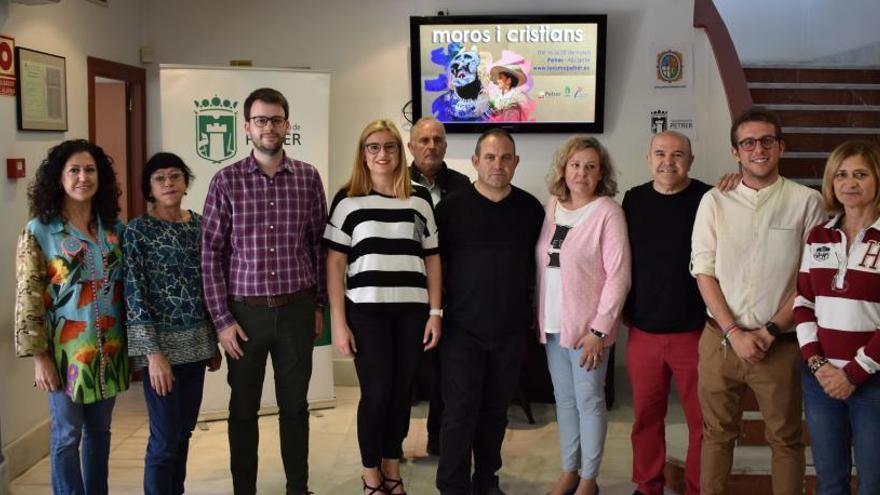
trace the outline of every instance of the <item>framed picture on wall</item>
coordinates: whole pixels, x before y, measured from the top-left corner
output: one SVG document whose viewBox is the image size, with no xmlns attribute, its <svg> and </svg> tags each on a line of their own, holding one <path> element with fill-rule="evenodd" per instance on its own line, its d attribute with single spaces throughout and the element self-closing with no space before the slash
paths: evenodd
<svg viewBox="0 0 880 495">
<path fill-rule="evenodd" d="M 17 124 L 19 130 L 38 131 L 66 131 L 68 127 L 68 118 L 66 88 L 66 59 L 62 57 L 21 47 L 16 47 L 15 67 L 17 76 L 16 89 Z"/>
</svg>

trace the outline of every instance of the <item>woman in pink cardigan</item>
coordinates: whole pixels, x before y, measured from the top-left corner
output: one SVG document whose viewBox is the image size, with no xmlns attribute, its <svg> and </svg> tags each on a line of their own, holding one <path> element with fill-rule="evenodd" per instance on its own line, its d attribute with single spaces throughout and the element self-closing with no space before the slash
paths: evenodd
<svg viewBox="0 0 880 495">
<path fill-rule="evenodd" d="M 536 246 L 539 338 L 545 345 L 554 390 L 562 458 L 562 473 L 549 495 L 594 495 L 599 492 L 596 480 L 604 446 L 607 423 L 604 388 L 609 351 L 616 339 L 621 311 L 630 285 L 630 252 L 623 209 L 611 198 L 617 193 L 616 174 L 607 151 L 594 137 L 574 136 L 556 154 L 548 178 L 551 197 L 547 204 L 544 225 Z"/>
</svg>

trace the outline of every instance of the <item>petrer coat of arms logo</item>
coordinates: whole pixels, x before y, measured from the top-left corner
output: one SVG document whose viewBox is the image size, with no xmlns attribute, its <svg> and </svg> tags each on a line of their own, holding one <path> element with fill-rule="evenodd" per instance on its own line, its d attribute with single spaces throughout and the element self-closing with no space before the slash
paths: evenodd
<svg viewBox="0 0 880 495">
<path fill-rule="evenodd" d="M 193 101 L 195 105 L 196 145 L 196 151 L 199 156 L 214 163 L 220 163 L 235 156 L 237 149 L 237 101 L 233 102 L 228 99 L 222 99 L 216 95 L 212 98 Z"/>
<path fill-rule="evenodd" d="M 669 122 L 668 111 L 662 110 L 657 110 L 650 113 L 650 128 L 652 134 L 657 134 L 668 130 L 669 126 Z"/>
<path fill-rule="evenodd" d="M 672 83 L 680 81 L 684 77 L 683 64 L 683 53 L 673 50 L 665 50 L 657 54 L 657 60 L 656 69 L 657 79 L 666 83 Z"/>
</svg>

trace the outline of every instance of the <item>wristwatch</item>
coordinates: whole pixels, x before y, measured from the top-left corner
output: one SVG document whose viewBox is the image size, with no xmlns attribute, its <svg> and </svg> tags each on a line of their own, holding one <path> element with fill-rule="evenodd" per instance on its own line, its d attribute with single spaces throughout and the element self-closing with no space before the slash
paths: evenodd
<svg viewBox="0 0 880 495">
<path fill-rule="evenodd" d="M 767 330 L 773 337 L 778 338 L 783 334 L 779 326 L 771 320 L 765 323 L 765 327 Z"/>
<path fill-rule="evenodd" d="M 808 363 L 811 374 L 815 375 L 820 368 L 829 362 L 825 357 L 819 356 L 813 359 Z"/>
<path fill-rule="evenodd" d="M 591 328 L 590 331 L 592 334 L 603 340 L 607 337 L 607 334 L 601 332 L 597 330 Z"/>
</svg>

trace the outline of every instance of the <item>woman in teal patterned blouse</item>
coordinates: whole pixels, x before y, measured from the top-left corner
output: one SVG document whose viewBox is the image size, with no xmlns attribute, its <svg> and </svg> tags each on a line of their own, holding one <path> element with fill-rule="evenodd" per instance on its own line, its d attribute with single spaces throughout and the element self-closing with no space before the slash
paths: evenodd
<svg viewBox="0 0 880 495">
<path fill-rule="evenodd" d="M 142 191 L 151 205 L 149 212 L 131 221 L 124 233 L 125 257 L 125 295 L 129 354 L 134 369 L 147 369 L 143 384 L 150 422 L 150 433 L 144 469 L 144 494 L 183 494 L 189 439 L 196 423 L 201 402 L 206 367 L 215 371 L 220 365 L 215 332 L 206 314 L 203 302 L 200 267 L 200 215 L 180 207 L 192 177 L 191 171 L 179 157 L 171 153 L 157 153 L 146 163 L 142 178 Z"/>
<path fill-rule="evenodd" d="M 110 423 L 116 395 L 129 388 L 129 371 L 122 315 L 122 262 L 120 240 L 123 225 L 119 220 L 118 190 L 111 160 L 101 148 L 84 140 L 70 140 L 53 147 L 38 169 L 28 195 L 31 218 L 19 239 L 16 264 L 18 284 L 16 292 L 15 323 L 16 355 L 33 356 L 35 366 L 35 387 L 48 393 L 51 426 L 50 459 L 53 490 L 55 494 L 106 494 L 110 443 Z"/>
</svg>

